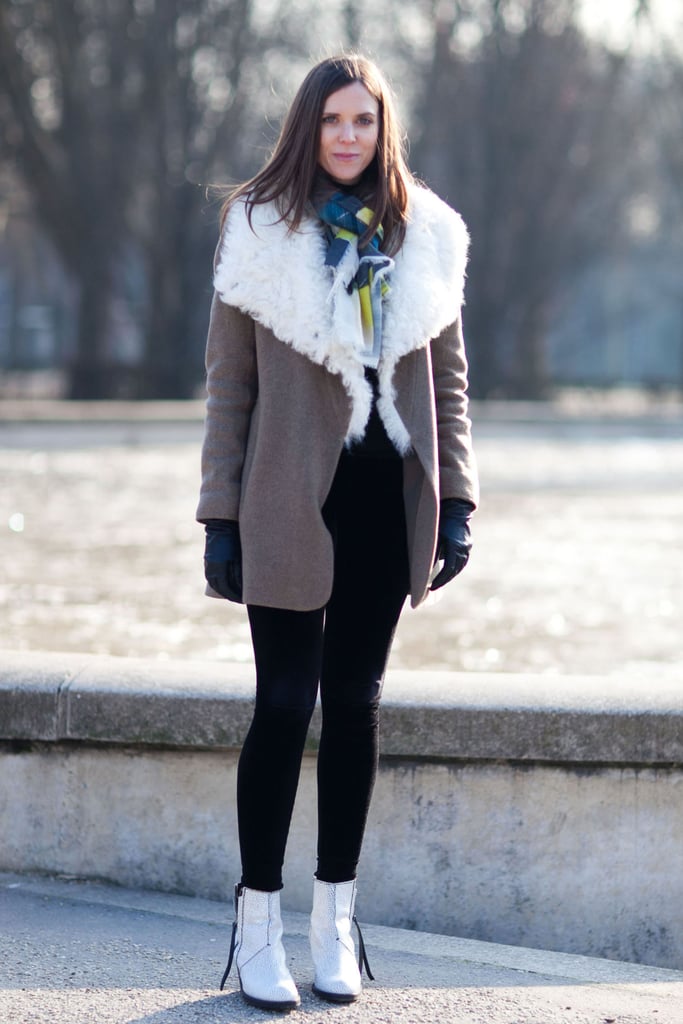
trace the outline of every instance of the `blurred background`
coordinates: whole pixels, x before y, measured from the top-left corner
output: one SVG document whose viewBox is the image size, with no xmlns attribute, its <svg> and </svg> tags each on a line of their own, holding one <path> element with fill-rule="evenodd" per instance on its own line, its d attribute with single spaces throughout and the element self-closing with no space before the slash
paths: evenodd
<svg viewBox="0 0 683 1024">
<path fill-rule="evenodd" d="M 243 180 L 264 162 L 294 90 L 314 60 L 343 48 L 359 48 L 379 61 L 397 91 L 414 172 L 464 214 L 473 238 L 464 316 L 483 497 L 471 566 L 436 606 L 401 623 L 393 662 L 400 665 L 512 671 L 679 672 L 683 518 L 683 4 L 669 0 L 374 0 L 327 0 L 4 0 L 0 9 L 0 474 L 0 647 L 75 649 L 159 657 L 249 658 L 248 632 L 242 610 L 201 599 L 201 530 L 193 522 L 198 480 L 204 348 L 219 204 L 206 187 Z"/>
<path fill-rule="evenodd" d="M 216 239 L 217 205 L 206 199 L 206 185 L 240 181 L 260 167 L 278 130 L 280 117 L 312 59 L 344 47 L 360 47 L 378 60 L 397 88 L 415 172 L 462 213 L 474 236 L 465 315 L 474 397 L 541 398 L 563 385 L 611 387 L 626 383 L 656 391 L 680 390 L 683 380 L 683 88 L 682 5 L 674 0 L 614 0 L 593 4 L 570 0 L 375 0 L 371 13 L 361 0 L 106 0 L 4 0 L 0 17 L 0 355 L 4 394 L 38 386 L 69 398 L 188 398 L 201 393 L 210 263 Z M 21 378 L 29 371 L 46 371 L 41 380 Z"/>
</svg>

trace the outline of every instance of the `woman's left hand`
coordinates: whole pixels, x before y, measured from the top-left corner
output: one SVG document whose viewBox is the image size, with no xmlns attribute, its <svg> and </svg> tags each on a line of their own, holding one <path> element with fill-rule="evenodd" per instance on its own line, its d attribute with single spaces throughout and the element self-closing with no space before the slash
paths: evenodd
<svg viewBox="0 0 683 1024">
<path fill-rule="evenodd" d="M 469 502 L 459 499 L 445 499 L 441 501 L 436 561 L 443 561 L 443 566 L 431 584 L 430 590 L 434 591 L 448 583 L 464 569 L 468 561 L 471 548 L 471 540 L 469 521 L 474 508 Z"/>
</svg>

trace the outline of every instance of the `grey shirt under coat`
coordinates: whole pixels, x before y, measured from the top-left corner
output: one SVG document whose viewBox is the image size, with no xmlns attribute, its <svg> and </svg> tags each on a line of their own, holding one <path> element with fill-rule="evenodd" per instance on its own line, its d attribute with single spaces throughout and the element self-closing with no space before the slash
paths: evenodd
<svg viewBox="0 0 683 1024">
<path fill-rule="evenodd" d="M 362 435 L 371 398 L 361 362 L 334 334 L 324 302 L 329 284 L 323 264 L 325 245 L 318 223 L 306 224 L 301 243 L 260 209 L 255 231 L 245 228 L 244 210 L 232 208 L 219 251 L 206 353 L 207 403 L 198 519 L 238 519 L 242 546 L 244 603 L 298 610 L 320 609 L 329 601 L 333 577 L 333 545 L 321 514 L 344 446 Z M 388 433 L 403 456 L 404 492 L 413 608 L 426 599 L 436 548 L 440 498 L 461 498 L 477 506 L 478 486 L 466 397 L 467 367 L 460 315 L 468 235 L 458 216 L 426 189 L 412 188 L 409 229 L 392 278 L 379 376 L 381 397 L 378 407 Z M 442 274 L 439 294 L 430 285 L 411 287 L 417 271 Z M 452 273 L 433 264 L 432 258 L 454 263 Z M 452 309 L 442 311 L 443 295 L 452 295 Z M 274 289 L 268 287 L 278 267 L 280 276 Z M 319 327 L 312 331 L 306 319 L 312 316 Z M 415 303 L 426 311 L 416 321 Z M 442 328 L 432 337 L 428 332 L 436 323 Z M 453 234 L 442 244 L 450 225 Z"/>
</svg>

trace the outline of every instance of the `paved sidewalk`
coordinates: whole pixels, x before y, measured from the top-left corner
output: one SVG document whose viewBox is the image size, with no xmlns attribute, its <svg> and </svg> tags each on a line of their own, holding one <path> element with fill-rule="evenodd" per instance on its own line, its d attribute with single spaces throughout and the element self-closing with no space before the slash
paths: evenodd
<svg viewBox="0 0 683 1024">
<path fill-rule="evenodd" d="M 311 972 L 306 937 L 307 920 L 303 915 L 285 914 L 288 955 L 303 999 L 300 1009 L 286 1017 L 246 1007 L 234 986 L 222 994 L 216 990 L 227 952 L 231 911 L 228 905 L 192 898 L 129 890 L 87 882 L 0 873 L 0 1024 L 179 1024 L 279 1020 L 312 1024 L 529 1024 L 680 1024 L 683 1019 L 683 973 L 608 961 L 371 926 L 363 929 L 376 982 L 368 982 L 360 1002 L 347 1008 L 322 1003 L 310 991 Z"/>
</svg>

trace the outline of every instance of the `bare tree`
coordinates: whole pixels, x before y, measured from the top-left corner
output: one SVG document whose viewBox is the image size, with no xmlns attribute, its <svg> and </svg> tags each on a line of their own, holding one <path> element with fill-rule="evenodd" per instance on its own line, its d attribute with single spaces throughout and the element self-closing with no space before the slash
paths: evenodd
<svg viewBox="0 0 683 1024">
<path fill-rule="evenodd" d="M 199 375 L 203 350 L 203 326 L 200 322 L 210 281 L 210 258 L 215 239 L 215 228 L 203 214 L 206 208 L 205 185 L 220 162 L 228 173 L 236 173 L 245 157 L 235 140 L 240 138 L 244 100 L 241 77 L 253 45 L 249 21 L 250 0 L 208 4 L 190 0 L 166 0 L 152 8 L 141 45 L 143 75 L 139 129 L 140 174 L 130 221 L 131 234 L 141 247 L 146 268 L 147 296 L 145 323 L 145 351 L 142 372 L 136 375 L 137 391 L 146 397 L 184 397 L 191 394 Z"/>
<path fill-rule="evenodd" d="M 475 238 L 465 317 L 470 340 L 473 392 L 480 396 L 541 397 L 547 384 L 544 362 L 544 337 L 551 302 L 561 288 L 603 249 L 618 229 L 620 206 L 627 196 L 623 175 L 628 153 L 628 112 L 620 98 L 626 60 L 595 42 L 588 41 L 577 26 L 575 0 L 484 0 L 467 9 L 461 4 L 439 6 L 435 19 L 432 57 L 415 125 L 423 127 L 413 151 L 415 168 L 462 210 Z"/>
<path fill-rule="evenodd" d="M 38 218 L 79 287 L 79 318 L 76 351 L 72 367 L 71 394 L 77 397 L 107 393 L 104 344 L 113 267 L 121 252 L 126 206 L 134 177 L 131 173 L 130 153 L 124 158 L 137 114 L 140 81 L 130 72 L 133 47 L 126 31 L 135 18 L 133 1 L 108 4 L 75 4 L 62 0 L 45 3 L 29 1 L 0 7 L 0 87 L 3 93 L 2 148 L 13 157 L 32 194 Z"/>
<path fill-rule="evenodd" d="M 100 397 L 121 391 L 116 354 L 107 351 L 108 315 L 115 278 L 134 256 L 146 277 L 145 357 L 143 371 L 126 384 L 128 393 L 165 396 L 186 395 L 193 385 L 188 369 L 189 338 L 197 291 L 197 245 L 201 246 L 203 192 L 198 183 L 236 129 L 240 113 L 240 70 L 249 52 L 248 27 L 250 0 L 164 0 L 164 4 L 137 0 L 113 0 L 109 3 L 29 0 L 2 8 L 0 15 L 0 83 L 4 92 L 4 149 L 13 156 L 33 195 L 39 221 L 80 287 L 77 348 L 71 367 L 71 397 Z"/>
</svg>

